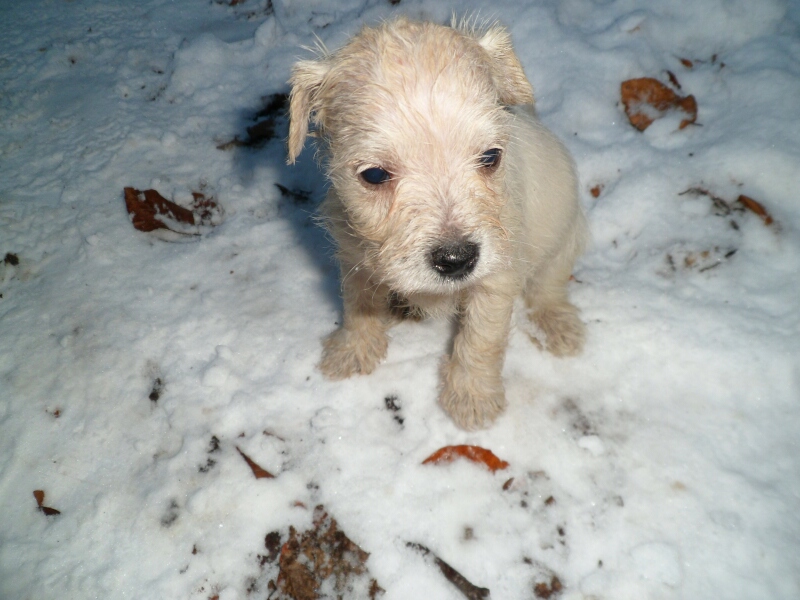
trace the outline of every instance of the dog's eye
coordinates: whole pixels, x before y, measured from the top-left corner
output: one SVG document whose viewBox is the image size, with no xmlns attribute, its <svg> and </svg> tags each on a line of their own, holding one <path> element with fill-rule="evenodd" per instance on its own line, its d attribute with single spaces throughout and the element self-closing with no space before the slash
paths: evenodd
<svg viewBox="0 0 800 600">
<path fill-rule="evenodd" d="M 499 163 L 501 158 L 502 152 L 499 148 L 492 148 L 482 153 L 478 161 L 480 166 L 484 168 L 492 168 L 496 167 Z"/>
<path fill-rule="evenodd" d="M 380 185 L 390 180 L 391 176 L 389 172 L 382 168 L 378 167 L 372 167 L 366 169 L 359 174 L 362 180 L 371 185 Z"/>
</svg>

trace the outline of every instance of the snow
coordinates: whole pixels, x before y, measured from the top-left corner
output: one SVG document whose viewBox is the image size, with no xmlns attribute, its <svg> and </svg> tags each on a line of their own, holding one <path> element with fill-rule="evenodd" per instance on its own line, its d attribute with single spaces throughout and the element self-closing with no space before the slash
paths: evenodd
<svg viewBox="0 0 800 600">
<path fill-rule="evenodd" d="M 452 329 L 444 320 L 397 326 L 387 359 L 371 376 L 328 382 L 316 370 L 321 340 L 340 319 L 337 272 L 329 243 L 312 216 L 326 186 L 308 147 L 295 167 L 287 167 L 280 138 L 258 148 L 216 149 L 245 131 L 269 94 L 285 92 L 290 67 L 317 39 L 334 49 L 361 26 L 396 13 L 447 22 L 452 7 L 429 0 L 271 0 L 248 0 L 235 6 L 204 0 L 81 1 L 33 0 L 0 6 L 0 498 L 0 598 L 268 598 L 267 575 L 258 566 L 268 532 L 310 528 L 313 506 L 323 504 L 350 539 L 371 554 L 366 567 L 391 598 L 457 599 L 464 596 L 407 542 L 423 544 L 497 599 L 534 599 L 534 585 L 558 575 L 566 599 L 794 599 L 800 597 L 800 201 L 800 3 L 768 0 L 565 1 L 499 0 L 489 15 L 478 1 L 461 2 L 456 10 L 506 22 L 536 93 L 540 117 L 568 144 L 577 162 L 594 242 L 576 268 L 571 294 L 589 328 L 584 354 L 557 360 L 529 343 L 525 316 L 517 311 L 504 373 L 510 407 L 490 430 L 468 433 L 456 429 L 436 404 L 437 366 Z M 133 229 L 121 195 L 125 186 L 154 190 L 185 205 L 199 189 L 223 205 L 224 222 L 191 243 L 170 243 Z M 678 130 L 679 117 L 660 119 L 642 134 L 629 124 L 619 102 L 620 81 L 634 77 L 665 78 L 668 69 L 699 102 L 698 125 Z M 438 447 L 470 443 L 490 449 L 511 466 L 495 473 L 471 463 L 420 465 Z M 741 193 L 761 202 L 776 222 L 769 226 L 749 211 L 721 215 L 709 195 L 683 192 L 697 187 L 732 204 Z M 237 448 L 277 477 L 256 480 Z M 275 184 L 312 193 L 308 203 L 282 195 Z M 38 510 L 32 491 L 45 490 L 44 505 L 61 511 L 53 517 Z"/>
</svg>

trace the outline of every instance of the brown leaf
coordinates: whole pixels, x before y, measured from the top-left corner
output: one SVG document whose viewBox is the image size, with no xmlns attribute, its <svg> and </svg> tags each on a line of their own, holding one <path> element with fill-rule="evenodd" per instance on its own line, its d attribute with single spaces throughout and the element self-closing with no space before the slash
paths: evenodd
<svg viewBox="0 0 800 600">
<path fill-rule="evenodd" d="M 195 225 L 193 212 L 166 199 L 153 189 L 142 191 L 129 187 L 124 188 L 126 208 L 132 216 L 132 222 L 135 228 L 146 233 L 158 229 L 170 229 L 166 223 L 157 217 L 166 217 L 175 221 L 191 225 Z"/>
<path fill-rule="evenodd" d="M 275 131 L 279 123 L 283 122 L 288 104 L 288 93 L 277 93 L 263 98 L 264 106 L 254 117 L 256 123 L 246 129 L 247 137 L 241 140 L 238 135 L 229 141 L 218 144 L 216 149 L 223 150 L 229 150 L 236 147 L 257 148 L 261 147 L 266 143 L 280 135 Z"/>
<path fill-rule="evenodd" d="M 274 476 L 256 463 L 248 456 L 237 446 L 235 447 L 239 453 L 244 459 L 250 467 L 256 479 L 265 478 L 274 478 Z"/>
<path fill-rule="evenodd" d="M 767 211 L 762 204 L 746 195 L 741 195 L 737 198 L 737 202 L 742 204 L 746 208 L 760 217 L 761 217 L 765 225 L 771 225 L 774 221 L 770 214 Z"/>
<path fill-rule="evenodd" d="M 669 70 L 666 71 L 669 80 L 671 84 L 679 90 L 683 89 L 682 88 L 677 78 L 673 72 Z"/>
<path fill-rule="evenodd" d="M 666 113 L 672 110 L 678 110 L 686 113 L 687 118 L 682 120 L 679 126 L 680 130 L 697 120 L 697 105 L 694 96 L 681 97 L 672 90 L 654 78 L 639 78 L 625 81 L 621 84 L 621 96 L 629 122 L 640 131 L 646 130 L 655 119 L 663 117 Z"/>
<path fill-rule="evenodd" d="M 45 496 L 45 492 L 42 490 L 34 490 L 33 494 L 37 502 L 38 508 L 43 513 L 47 516 L 53 516 L 61 514 L 59 510 L 49 507 L 43 505 Z"/>
<path fill-rule="evenodd" d="M 691 69 L 693 68 L 693 63 L 691 60 L 684 58 L 679 58 L 680 61 L 686 68 Z"/>
<path fill-rule="evenodd" d="M 153 189 L 141 191 L 131 187 L 125 187 L 124 192 L 126 208 L 132 219 L 133 226 L 139 231 L 148 232 L 163 229 L 185 235 L 200 235 L 200 227 L 214 226 L 218 223 L 223 213 L 222 207 L 212 198 L 207 198 L 202 192 L 192 191 L 193 200 L 190 207 L 181 206 L 163 197 L 160 193 Z"/>
<path fill-rule="evenodd" d="M 597 184 L 590 189 L 590 193 L 594 198 L 598 198 L 600 195 L 604 187 L 602 184 Z"/>
<path fill-rule="evenodd" d="M 460 457 L 462 457 L 474 462 L 483 464 L 493 472 L 507 468 L 509 463 L 500 459 L 489 450 L 477 446 L 467 445 L 457 445 L 442 447 L 424 460 L 422 464 L 434 464 L 449 463 Z"/>
<path fill-rule="evenodd" d="M 542 598 L 546 600 L 558 594 L 563 590 L 563 586 L 558 577 L 553 575 L 549 584 L 544 582 L 537 583 L 534 588 L 534 593 L 538 598 Z"/>
<path fill-rule="evenodd" d="M 279 592 L 274 600 L 316 600 L 320 597 L 319 590 L 324 586 L 335 589 L 337 598 L 349 597 L 343 593 L 358 588 L 368 593 L 371 600 L 383 594 L 383 590 L 374 579 L 370 578 L 366 565 L 369 554 L 348 538 L 335 521 L 321 505 L 315 508 L 312 528 L 300 534 L 290 526 L 288 540 L 280 547 L 279 572 L 274 588 Z"/>
</svg>

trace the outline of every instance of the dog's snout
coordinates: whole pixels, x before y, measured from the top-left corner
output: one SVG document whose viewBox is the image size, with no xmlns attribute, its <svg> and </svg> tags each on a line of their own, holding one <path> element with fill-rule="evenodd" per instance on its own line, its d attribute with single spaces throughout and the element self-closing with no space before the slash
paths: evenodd
<svg viewBox="0 0 800 600">
<path fill-rule="evenodd" d="M 441 246 L 433 250 L 431 254 L 431 263 L 434 270 L 444 277 L 451 279 L 462 279 L 471 273 L 474 269 L 478 261 L 479 255 L 479 246 L 473 242 L 463 241 L 464 242 L 452 243 Z"/>
</svg>

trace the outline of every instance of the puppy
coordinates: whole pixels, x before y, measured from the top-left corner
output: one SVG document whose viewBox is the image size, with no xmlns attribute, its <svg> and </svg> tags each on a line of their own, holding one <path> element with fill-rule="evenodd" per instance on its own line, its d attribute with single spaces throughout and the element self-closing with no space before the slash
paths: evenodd
<svg viewBox="0 0 800 600">
<path fill-rule="evenodd" d="M 467 429 L 486 427 L 507 404 L 501 375 L 515 297 L 523 293 L 529 317 L 545 336 L 547 350 L 560 357 L 581 351 L 585 329 L 567 295 L 568 279 L 586 237 L 585 219 L 578 203 L 576 172 L 567 150 L 533 115 L 533 92 L 505 29 L 497 24 L 479 31 L 467 25 L 450 27 L 398 18 L 374 28 L 365 27 L 339 51 L 295 64 L 291 79 L 288 163 L 294 163 L 308 134 L 309 120 L 315 125 L 332 185 L 322 208 L 324 220 L 338 246 L 344 305 L 343 325 L 325 340 L 320 370 L 332 380 L 372 372 L 387 352 L 388 330 L 400 317 L 455 313 L 461 322 L 450 352 L 441 365 L 440 404 L 458 426 Z"/>
</svg>

